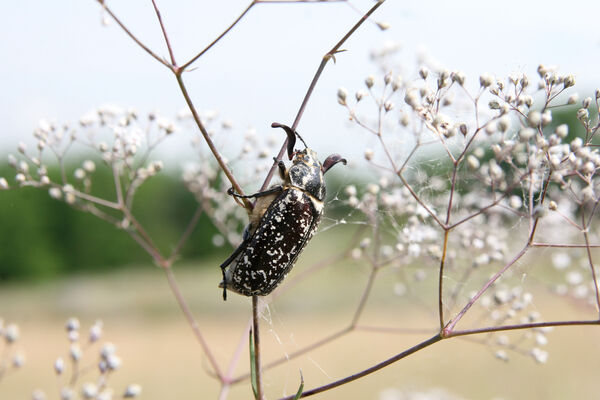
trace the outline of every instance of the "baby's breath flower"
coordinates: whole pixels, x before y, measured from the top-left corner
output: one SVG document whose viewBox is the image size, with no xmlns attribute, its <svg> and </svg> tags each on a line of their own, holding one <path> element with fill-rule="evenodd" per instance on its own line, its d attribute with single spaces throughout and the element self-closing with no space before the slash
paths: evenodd
<svg viewBox="0 0 600 400">
<path fill-rule="evenodd" d="M 365 84 L 369 89 L 373 87 L 375 78 L 374 77 L 373 75 L 369 75 L 365 80 Z"/>
<path fill-rule="evenodd" d="M 94 162 L 91 160 L 85 160 L 82 165 L 83 169 L 87 172 L 89 173 L 93 173 L 94 172 L 96 167 Z"/>
<path fill-rule="evenodd" d="M 548 352 L 542 350 L 536 347 L 531 350 L 531 355 L 537 363 L 543 364 L 547 362 L 548 358 Z"/>
<path fill-rule="evenodd" d="M 137 384 L 130 384 L 126 389 L 126 390 L 123 396 L 125 398 L 134 398 L 140 395 L 142 390 L 141 386 Z"/>
<path fill-rule="evenodd" d="M 486 73 L 485 73 L 481 75 L 479 79 L 481 87 L 486 88 L 492 85 L 494 81 L 494 78 L 490 75 Z"/>
<path fill-rule="evenodd" d="M 86 399 L 93 399 L 97 396 L 98 392 L 98 390 L 97 386 L 93 383 L 85 383 L 82 387 L 82 394 L 85 400 Z"/>
<path fill-rule="evenodd" d="M 374 152 L 373 150 L 368 148 L 368 149 L 365 150 L 364 155 L 365 159 L 369 161 L 372 160 L 373 156 L 374 156 Z"/>
<path fill-rule="evenodd" d="M 9 185 L 7 181 L 4 177 L 0 177 L 0 190 L 5 190 L 9 189 Z"/>
<path fill-rule="evenodd" d="M 53 198 L 59 200 L 57 199 L 61 199 L 62 195 L 62 192 L 60 188 L 56 187 L 53 187 L 49 189 L 49 195 Z"/>
<path fill-rule="evenodd" d="M 337 95 L 338 103 L 345 106 L 347 104 L 346 101 L 347 95 L 348 93 L 346 89 L 342 87 L 340 87 L 337 92 Z"/>
<path fill-rule="evenodd" d="M 61 375 L 63 373 L 65 366 L 64 360 L 60 357 L 56 359 L 54 363 L 54 369 L 57 375 Z"/>
<path fill-rule="evenodd" d="M 478 159 L 473 155 L 469 155 L 466 160 L 467 162 L 467 164 L 471 170 L 475 170 L 479 169 L 480 165 L 480 163 Z"/>
<path fill-rule="evenodd" d="M 361 89 L 356 92 L 355 97 L 357 102 L 361 101 L 362 99 L 368 95 L 369 94 L 365 91 Z"/>
<path fill-rule="evenodd" d="M 429 72 L 429 70 L 424 66 L 422 66 L 419 70 L 419 75 L 423 80 L 427 79 Z"/>
</svg>

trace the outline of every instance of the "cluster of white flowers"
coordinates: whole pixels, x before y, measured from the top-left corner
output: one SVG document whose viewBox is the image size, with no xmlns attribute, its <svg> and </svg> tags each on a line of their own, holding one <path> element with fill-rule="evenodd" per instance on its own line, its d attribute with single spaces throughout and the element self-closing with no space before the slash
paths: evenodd
<svg viewBox="0 0 600 400">
<path fill-rule="evenodd" d="M 20 332 L 17 324 L 13 323 L 7 323 L 6 325 L 1 317 L 0 320 L 0 381 L 8 374 L 14 372 L 20 368 L 25 364 L 25 357 L 23 353 L 15 349 L 16 342 L 18 341 Z"/>
<path fill-rule="evenodd" d="M 554 264 L 565 270 L 561 281 L 555 287 L 557 293 L 585 299 L 598 307 L 598 284 L 589 279 L 596 267 L 584 256 L 586 242 L 595 247 L 600 241 L 600 232 L 594 218 L 600 198 L 597 171 L 600 167 L 597 135 L 600 129 L 599 111 L 600 91 L 580 101 L 577 93 L 568 93 L 575 84 L 574 75 L 560 75 L 556 69 L 540 65 L 537 71 L 539 82 L 535 85 L 527 74 L 515 74 L 503 80 L 483 73 L 477 82 L 468 82 L 464 73 L 425 66 L 410 74 L 393 72 L 406 70 L 400 66 L 395 67 L 388 61 L 393 50 L 374 54 L 374 59 L 383 67 L 381 76 L 368 76 L 353 97 L 345 87 L 337 91 L 337 102 L 347 110 L 351 121 L 375 138 L 376 145 L 365 150 L 364 159 L 376 171 L 377 183 L 367 183 L 364 189 L 352 185 L 345 188 L 343 201 L 370 226 L 385 227 L 386 233 L 371 241 L 370 232 L 351 253 L 353 258 L 366 260 L 376 267 L 371 255 L 380 253 L 400 269 L 412 268 L 416 261 L 420 264 L 414 274 L 402 273 L 394 291 L 399 294 L 407 294 L 406 285 L 414 284 L 430 275 L 438 279 L 440 265 L 444 265 L 444 306 L 454 312 L 460 311 L 473 295 L 473 282 L 485 281 L 502 267 L 506 270 L 499 281 L 493 283 L 475 305 L 488 311 L 490 325 L 528 324 L 538 320 L 537 312 L 522 313 L 531 306 L 531 294 L 524 291 L 510 260 L 522 247 L 533 253 L 545 245 L 564 247 Z M 526 352 L 539 362 L 545 362 L 549 354 L 539 348 L 546 343 L 545 330 L 527 331 L 534 339 Z M 365 98 L 380 111 L 375 116 L 363 113 Z M 496 357 L 506 360 L 513 347 L 507 344 L 498 350 Z M 579 252 L 582 266 L 572 267 L 570 252 Z M 573 113 L 579 125 L 567 124 L 564 113 Z M 515 287 L 499 289 L 499 283 Z M 376 244 L 381 248 L 365 250 Z"/>
<path fill-rule="evenodd" d="M 81 382 L 82 374 L 86 367 L 82 365 L 85 353 L 102 338 L 102 321 L 96 321 L 91 327 L 83 345 L 80 333 L 80 321 L 76 318 L 69 318 L 65 325 L 69 346 L 68 357 L 58 357 L 53 364 L 54 371 L 59 379 L 60 387 L 59 391 L 60 399 L 67 400 L 78 398 L 100 400 L 112 400 L 115 396 L 114 391 L 108 384 L 108 379 L 121 365 L 121 359 L 116 353 L 116 348 L 112 343 L 108 342 L 100 346 L 97 364 L 98 377 L 93 381 Z M 141 385 L 131 384 L 117 397 L 124 398 L 130 398 L 137 397 L 141 392 Z M 38 400 L 46 399 L 44 392 L 38 389 L 33 392 L 33 399 Z M 64 377 L 70 371 L 70 378 Z"/>
<path fill-rule="evenodd" d="M 14 180 L 19 187 L 29 186 L 47 189 L 51 197 L 83 209 L 92 211 L 99 216 L 104 215 L 94 207 L 112 204 L 114 208 L 131 205 L 137 188 L 149 178 L 160 172 L 164 167 L 162 160 L 150 160 L 151 152 L 171 134 L 178 129 L 174 122 L 150 113 L 144 118 L 140 118 L 135 110 L 125 110 L 115 107 L 105 106 L 85 114 L 75 126 L 61 125 L 42 120 L 32 134 L 37 144 L 32 150 L 24 142 L 18 145 L 18 155 L 9 154 L 8 163 L 16 172 Z M 121 186 L 116 192 L 122 191 L 124 205 L 117 205 L 118 199 L 101 199 L 92 194 L 93 177 L 98 168 L 105 167 Z M 71 167 L 67 159 L 68 153 L 77 151 L 89 157 L 71 171 L 66 170 Z M 10 184 L 3 176 L 0 180 L 0 189 L 10 189 Z M 51 175 L 49 165 L 58 165 L 59 171 Z"/>
</svg>

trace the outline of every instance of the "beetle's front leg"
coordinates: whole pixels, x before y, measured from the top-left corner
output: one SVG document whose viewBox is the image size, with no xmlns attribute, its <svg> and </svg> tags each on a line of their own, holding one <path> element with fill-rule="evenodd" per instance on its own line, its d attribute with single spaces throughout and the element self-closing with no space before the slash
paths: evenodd
<svg viewBox="0 0 600 400">
<path fill-rule="evenodd" d="M 265 196 L 283 191 L 283 187 L 281 186 L 275 186 L 264 191 L 255 193 L 250 195 L 242 195 L 235 192 L 233 188 L 228 189 L 227 193 L 235 198 L 243 198 L 247 199 L 252 198 L 256 198 Z"/>
</svg>

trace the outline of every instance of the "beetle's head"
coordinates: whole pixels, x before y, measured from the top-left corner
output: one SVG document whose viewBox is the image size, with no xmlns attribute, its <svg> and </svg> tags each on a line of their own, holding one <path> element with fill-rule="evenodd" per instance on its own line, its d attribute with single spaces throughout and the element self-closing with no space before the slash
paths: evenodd
<svg viewBox="0 0 600 400">
<path fill-rule="evenodd" d="M 272 127 L 279 127 L 285 130 L 288 137 L 287 153 L 290 160 L 292 160 L 292 166 L 287 170 L 286 183 L 307 192 L 319 200 L 324 200 L 326 192 L 324 179 L 323 176 L 331 167 L 339 162 L 346 164 L 346 160 L 337 154 L 334 154 L 328 157 L 322 165 L 318 158 L 316 152 L 308 148 L 300 135 L 289 127 L 285 125 L 277 123 L 272 123 Z M 306 149 L 294 151 L 296 137 L 300 138 Z"/>
</svg>

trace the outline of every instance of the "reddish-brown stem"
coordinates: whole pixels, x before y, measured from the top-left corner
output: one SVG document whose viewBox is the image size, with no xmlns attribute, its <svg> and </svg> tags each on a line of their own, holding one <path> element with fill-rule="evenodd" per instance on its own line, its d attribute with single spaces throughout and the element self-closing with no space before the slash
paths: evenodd
<svg viewBox="0 0 600 400">
<path fill-rule="evenodd" d="M 180 89 L 188 107 L 192 114 L 193 118 L 201 133 L 204 139 L 220 167 L 236 192 L 240 194 L 244 193 L 241 187 L 226 164 L 218 150 L 211 139 L 198 114 L 188 93 L 180 72 L 175 74 Z M 251 209 L 252 205 L 247 199 L 243 198 L 242 200 L 247 209 Z"/>
<path fill-rule="evenodd" d="M 440 330 L 444 329 L 444 314 L 443 293 L 444 269 L 446 260 L 448 240 L 450 230 L 447 228 L 444 232 L 443 248 L 442 253 L 442 257 L 440 262 L 438 282 L 438 313 L 440 325 Z"/>
<path fill-rule="evenodd" d="M 180 308 L 183 312 L 197 339 L 204 351 L 215 373 L 221 382 L 223 382 L 224 378 L 217 362 L 202 334 L 198 325 L 178 286 L 172 271 L 172 268 L 163 268 L 164 271 L 171 290 L 177 301 Z"/>
<path fill-rule="evenodd" d="M 439 334 L 436 335 L 386 360 L 360 372 L 322 386 L 310 390 L 304 391 L 300 397 L 306 397 L 320 393 L 348 383 L 361 378 L 375 372 L 392 364 L 438 342 L 444 338 Z M 294 396 L 288 396 L 279 400 L 290 400 L 294 399 Z"/>
<path fill-rule="evenodd" d="M 186 69 L 197 60 L 202 56 L 218 42 L 226 35 L 227 35 L 232 28 L 239 23 L 239 22 L 249 11 L 258 1 L 252 1 L 239 16 L 235 19 L 233 23 L 231 24 L 216 38 L 205 48 L 201 51 L 180 67 L 180 72 Z"/>
<path fill-rule="evenodd" d="M 203 210 L 202 205 L 198 204 L 195 211 L 186 228 L 175 247 L 172 251 L 170 257 L 166 260 L 166 264 L 170 267 L 178 256 L 182 248 L 187 240 L 194 230 L 202 214 Z"/>
<path fill-rule="evenodd" d="M 162 20 L 161 14 L 159 10 L 155 1 L 156 0 L 151 0 L 158 20 L 162 31 L 163 35 L 169 54 L 172 66 L 175 67 L 176 63 L 172 48 L 168 38 L 168 36 Z"/>
<path fill-rule="evenodd" d="M 266 364 L 265 364 L 263 368 L 264 370 L 272 368 L 282 364 L 282 363 L 287 362 L 291 359 L 296 358 L 313 350 L 329 343 L 339 338 L 352 331 L 352 327 L 346 327 L 307 346 L 301 349 L 286 356 Z M 249 374 L 245 374 L 231 380 L 231 384 L 238 383 L 245 380 L 251 376 Z"/>
<path fill-rule="evenodd" d="M 581 215 L 582 225 L 582 231 L 586 245 L 586 252 L 591 272 L 592 277 L 592 281 L 594 285 L 597 311 L 600 313 L 600 296 L 597 278 L 596 277 L 596 272 L 591 252 L 591 247 L 590 249 L 589 241 L 588 226 L 586 225 L 586 221 L 585 212 L 582 211 Z"/>
<path fill-rule="evenodd" d="M 305 95 L 298 112 L 291 127 L 294 131 L 298 125 L 314 89 L 326 65 L 330 59 L 335 58 L 335 54 L 338 53 L 340 48 L 343 44 L 368 18 L 385 0 L 379 0 L 367 13 L 363 15 L 359 21 L 353 26 L 331 50 L 326 53 L 321 61 Z M 282 159 L 284 153 L 288 143 L 287 138 L 283 144 L 261 187 L 261 191 L 266 189 L 270 182 L 278 165 L 278 161 Z"/>
<path fill-rule="evenodd" d="M 591 325 L 600 325 L 600 320 L 574 320 L 572 321 L 563 321 L 547 322 L 533 323 L 509 325 L 494 326 L 490 327 L 462 330 L 453 331 L 447 334 L 446 338 L 456 337 L 470 335 L 502 331 L 517 330 L 538 328 L 549 327 L 568 326 Z"/>
<path fill-rule="evenodd" d="M 121 28 L 133 41 L 151 56 L 155 59 L 160 63 L 167 67 L 167 68 L 172 69 L 172 66 L 166 61 L 155 53 L 149 48 L 140 41 L 120 20 L 106 5 L 104 0 L 96 0 L 110 16 Z"/>
<path fill-rule="evenodd" d="M 261 354 L 260 349 L 259 318 L 258 301 L 258 296 L 254 295 L 252 298 L 252 314 L 253 318 L 252 331 L 253 336 L 254 356 L 254 363 L 256 386 L 256 400 L 263 400 L 262 379 L 262 375 L 260 358 Z"/>
<path fill-rule="evenodd" d="M 513 265 L 526 253 L 530 246 L 526 245 L 519 251 L 515 257 L 511 260 L 501 269 L 488 280 L 485 284 L 470 300 L 464 307 L 455 317 L 450 320 L 443 330 L 444 337 L 452 332 L 455 326 L 469 309 L 494 282 L 503 275 L 504 272 Z"/>
</svg>

